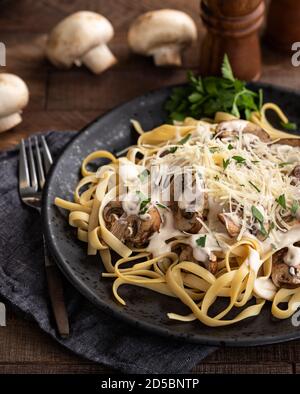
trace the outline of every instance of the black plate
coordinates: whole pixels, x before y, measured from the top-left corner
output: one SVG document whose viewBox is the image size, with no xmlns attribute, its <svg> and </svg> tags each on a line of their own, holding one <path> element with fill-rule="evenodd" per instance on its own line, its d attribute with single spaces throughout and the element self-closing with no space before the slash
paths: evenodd
<svg viewBox="0 0 300 394">
<path fill-rule="evenodd" d="M 271 317 L 269 302 L 259 316 L 245 320 L 235 325 L 217 328 L 206 327 L 198 321 L 190 323 L 182 323 L 168 320 L 166 312 L 188 313 L 186 307 L 178 300 L 152 292 L 148 290 L 131 286 L 121 286 L 120 293 L 128 304 L 124 307 L 118 304 L 114 299 L 111 288 L 112 281 L 108 279 L 101 279 L 102 264 L 99 257 L 87 257 L 85 245 L 76 239 L 74 229 L 70 228 L 67 222 L 67 213 L 56 208 L 53 203 L 56 196 L 71 200 L 74 188 L 79 179 L 79 169 L 82 161 L 87 154 L 98 149 L 105 149 L 116 152 L 135 142 L 136 136 L 128 122 L 132 118 L 139 120 L 145 130 L 161 124 L 166 120 L 166 115 L 163 109 L 163 104 L 170 92 L 170 88 L 163 88 L 134 99 L 116 108 L 87 126 L 70 142 L 56 162 L 47 181 L 45 189 L 43 216 L 46 240 L 59 266 L 71 283 L 85 296 L 97 306 L 107 312 L 130 323 L 155 333 L 188 341 L 216 345 L 224 344 L 238 346 L 266 344 L 285 341 L 300 338 L 300 329 L 292 325 L 290 319 L 279 321 Z M 279 104 L 292 120 L 300 124 L 300 94 L 271 86 L 255 84 L 254 88 L 264 87 L 265 101 L 269 100 Z"/>
</svg>

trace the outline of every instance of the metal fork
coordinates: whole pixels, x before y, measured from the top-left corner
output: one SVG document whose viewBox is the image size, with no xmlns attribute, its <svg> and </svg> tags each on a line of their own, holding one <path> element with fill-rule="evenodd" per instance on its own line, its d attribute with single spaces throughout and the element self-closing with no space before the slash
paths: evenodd
<svg viewBox="0 0 300 394">
<path fill-rule="evenodd" d="M 35 136 L 28 139 L 27 143 L 22 139 L 20 148 L 19 163 L 19 191 L 21 199 L 25 204 L 41 213 L 42 197 L 42 190 L 44 186 L 46 176 L 52 164 L 52 157 L 44 136 L 40 137 L 40 144 L 38 137 Z M 45 240 L 43 235 L 43 242 L 45 262 L 45 267 L 49 294 L 58 332 L 64 338 L 69 336 L 69 326 L 68 317 L 64 301 L 63 286 L 60 271 L 49 255 Z M 26 150 L 26 144 L 28 147 Z"/>
</svg>

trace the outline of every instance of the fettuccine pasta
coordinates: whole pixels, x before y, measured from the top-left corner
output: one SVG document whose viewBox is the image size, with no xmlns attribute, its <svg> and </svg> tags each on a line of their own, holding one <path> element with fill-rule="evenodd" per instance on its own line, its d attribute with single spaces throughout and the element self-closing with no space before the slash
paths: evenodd
<svg viewBox="0 0 300 394">
<path fill-rule="evenodd" d="M 103 278 L 113 281 L 112 294 L 119 303 L 127 305 L 119 293 L 120 286 L 127 285 L 142 287 L 179 300 L 188 307 L 189 314 L 179 315 L 171 311 L 166 311 L 170 319 L 189 322 L 197 319 L 206 325 L 214 327 L 229 325 L 259 314 L 267 301 L 272 303 L 271 314 L 279 319 L 287 319 L 300 307 L 300 140 L 273 128 L 267 121 L 265 111 L 275 110 L 283 122 L 288 123 L 286 118 L 276 104 L 264 104 L 260 113 L 252 113 L 251 122 L 240 120 L 227 113 L 217 113 L 214 120 L 199 120 L 188 118 L 175 125 L 164 124 L 145 133 L 137 121 L 132 122 L 139 135 L 137 144 L 128 148 L 125 156 L 117 157 L 106 151 L 95 151 L 84 159 L 81 170 L 82 177 L 74 192 L 74 201 L 70 202 L 57 197 L 54 204 L 69 211 L 69 225 L 77 229 L 77 237 L 87 244 L 87 254 L 92 255 L 99 254 L 104 266 Z M 89 165 L 100 159 L 105 159 L 107 163 L 94 172 Z M 226 305 L 212 312 L 219 298 L 226 300 Z"/>
</svg>

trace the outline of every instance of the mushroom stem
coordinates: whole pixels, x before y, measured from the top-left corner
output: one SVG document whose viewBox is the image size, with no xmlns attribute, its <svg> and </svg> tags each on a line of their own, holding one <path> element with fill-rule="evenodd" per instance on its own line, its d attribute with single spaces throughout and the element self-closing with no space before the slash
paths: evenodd
<svg viewBox="0 0 300 394">
<path fill-rule="evenodd" d="M 10 129 L 21 123 L 22 119 L 21 114 L 17 112 L 1 118 L 0 119 L 0 133 Z"/>
<path fill-rule="evenodd" d="M 160 66 L 179 66 L 182 64 L 180 52 L 180 47 L 177 45 L 165 45 L 167 46 L 163 46 L 153 49 L 152 53 L 154 58 L 155 65 Z"/>
<path fill-rule="evenodd" d="M 97 46 L 92 49 L 85 54 L 82 58 L 82 63 L 84 63 L 93 73 L 98 74 L 99 74 L 113 65 L 117 62 L 116 58 L 107 46 L 107 45 L 103 44 L 98 46 Z"/>
</svg>

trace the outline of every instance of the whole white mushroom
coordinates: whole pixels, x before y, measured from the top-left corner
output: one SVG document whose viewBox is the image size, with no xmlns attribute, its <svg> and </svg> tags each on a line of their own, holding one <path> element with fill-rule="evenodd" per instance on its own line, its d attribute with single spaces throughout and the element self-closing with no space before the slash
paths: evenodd
<svg viewBox="0 0 300 394">
<path fill-rule="evenodd" d="M 80 11 L 70 15 L 64 19 L 53 29 L 48 38 L 46 49 L 47 56 L 52 63 L 59 68 L 71 68 L 73 64 L 80 66 L 84 63 L 94 74 L 99 74 L 115 64 L 117 60 L 106 44 L 113 38 L 114 30 L 112 25 L 108 19 L 98 13 L 87 11 Z"/>
<path fill-rule="evenodd" d="M 134 21 L 130 27 L 128 34 L 128 42 L 132 51 L 142 55 L 154 57 L 154 61 L 157 66 L 177 66 L 181 65 L 181 51 L 197 39 L 197 28 L 192 18 L 184 12 L 171 9 L 160 9 L 162 10 L 151 11 L 141 15 Z"/>
<path fill-rule="evenodd" d="M 27 105 L 29 98 L 29 92 L 27 86 L 23 80 L 19 77 L 13 74 L 5 73 L 0 73 L 0 132 L 3 132 L 12 128 L 21 123 L 22 119 L 21 114 L 23 108 Z"/>
</svg>

